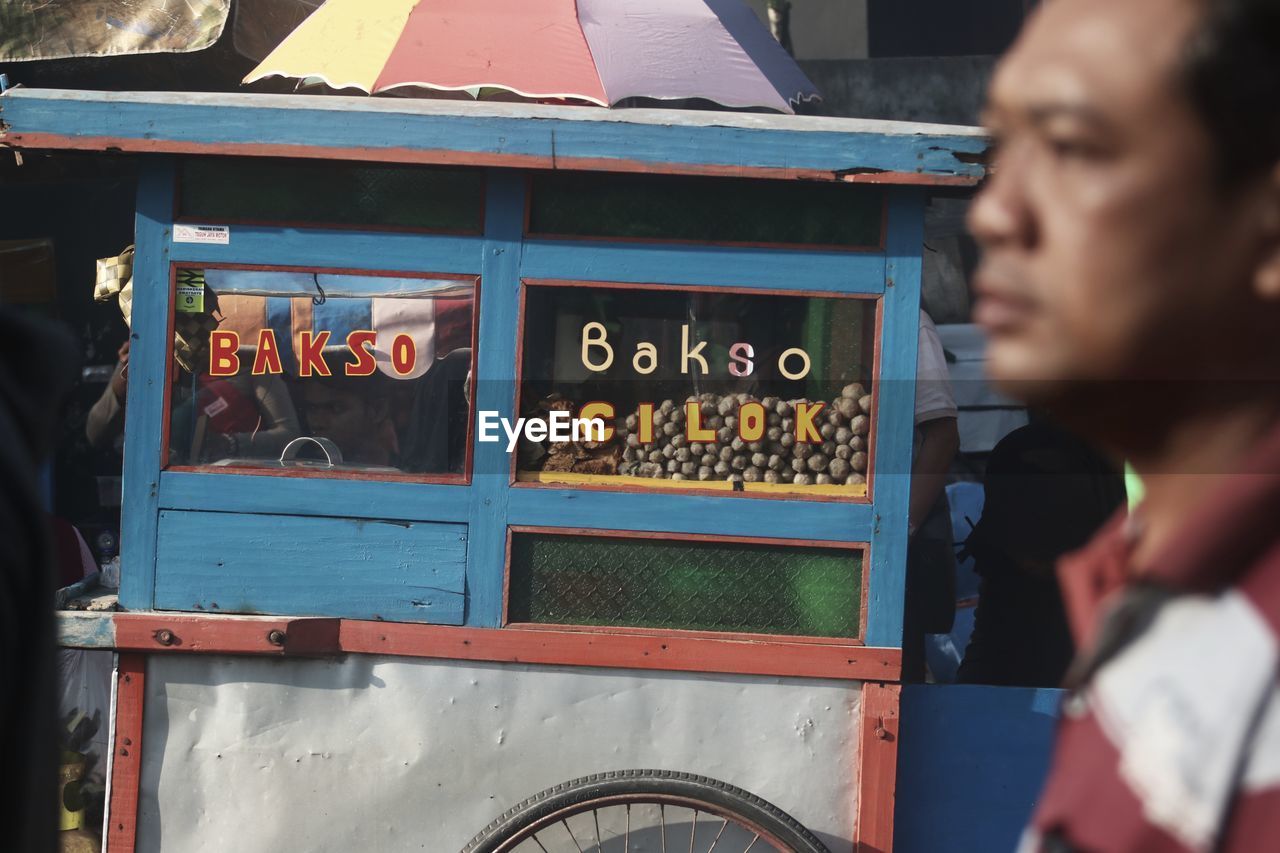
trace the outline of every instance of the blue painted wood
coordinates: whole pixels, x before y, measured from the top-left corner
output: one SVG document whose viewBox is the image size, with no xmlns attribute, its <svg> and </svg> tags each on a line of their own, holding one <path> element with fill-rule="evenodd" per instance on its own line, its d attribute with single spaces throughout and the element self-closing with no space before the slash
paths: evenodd
<svg viewBox="0 0 1280 853">
<path fill-rule="evenodd" d="M 205 473 L 167 471 L 160 474 L 159 508 L 229 512 L 329 516 L 340 513 L 345 517 L 403 520 L 427 520 L 447 522 L 467 522 L 473 490 L 465 486 L 359 480 L 257 476 L 227 472 Z"/>
<path fill-rule="evenodd" d="M 56 644 L 61 648 L 109 649 L 114 647 L 116 638 L 113 614 L 109 612 L 56 611 Z"/>
<path fill-rule="evenodd" d="M 867 643 L 876 646 L 901 646 L 912 448 L 914 433 L 914 406 L 918 337 L 924 199 L 920 190 L 902 189 L 890 193 L 886 252 L 887 256 L 880 372 L 876 418 L 876 451 L 873 488 L 875 510 L 869 583 Z"/>
<path fill-rule="evenodd" d="M 170 250 L 175 261 L 193 263 L 233 263 L 434 273 L 475 274 L 479 271 L 483 240 L 479 237 L 423 234 L 396 232 L 368 233 L 343 230 L 300 229 L 263 226 L 231 225 L 228 245 L 173 243 Z"/>
<path fill-rule="evenodd" d="M 492 170 L 487 181 L 485 240 L 479 315 L 479 347 L 473 397 L 477 411 L 496 411 L 500 417 L 513 419 L 515 410 L 520 260 L 526 182 L 516 173 Z M 468 602 L 467 625 L 495 628 L 502 623 L 507 514 L 511 460 L 503 442 L 475 442 L 470 520 L 471 541 L 467 564 Z"/>
<path fill-rule="evenodd" d="M 904 685 L 901 696 L 894 845 L 895 853 L 964 853 L 1013 850 L 1032 812 L 1046 774 L 1062 691 L 1055 690 L 964 685 Z"/>
<path fill-rule="evenodd" d="M 172 296 L 169 271 L 169 221 L 173 208 L 173 163 L 167 160 L 145 163 L 139 181 L 135 227 L 136 252 L 134 269 L 129 382 L 127 388 L 126 405 L 121 532 L 121 575 L 120 604 L 127 609 L 146 609 L 152 607 L 155 576 L 159 470 L 166 366 L 169 359 L 168 323 Z"/>
<path fill-rule="evenodd" d="M 873 511 L 870 505 L 835 502 L 788 501 L 679 494 L 668 492 L 613 492 L 547 488 L 519 487 L 512 489 L 508 521 L 513 525 L 574 527 L 825 541 L 870 541 Z"/>
<path fill-rule="evenodd" d="M 160 513 L 158 557 L 162 568 L 156 582 L 156 608 L 167 610 L 306 615 L 461 625 L 464 615 L 464 577 L 467 546 L 465 525 L 333 518 L 194 512 L 165 510 Z"/>
<path fill-rule="evenodd" d="M 111 140 L 119 147 L 140 151 L 203 146 L 215 154 L 217 146 L 250 146 L 265 154 L 284 146 L 299 156 L 309 149 L 388 150 L 454 153 L 511 156 L 526 158 L 528 165 L 573 165 L 573 160 L 588 158 L 604 169 L 610 159 L 651 165 L 658 171 L 675 167 L 762 168 L 848 173 L 885 171 L 946 178 L 980 178 L 984 170 L 977 157 L 987 148 L 984 136 L 973 129 L 854 120 L 656 110 L 609 111 L 562 107 L 334 97 L 306 98 L 229 93 L 121 93 L 15 89 L 0 98 L 0 116 L 9 126 L 9 145 L 21 145 L 28 134 Z"/>
<path fill-rule="evenodd" d="M 880 252 L 797 251 L 759 248 L 580 241 L 530 240 L 525 243 L 521 274 L 526 278 L 564 279 L 723 286 L 749 289 L 814 290 L 876 294 L 884 290 L 885 258 Z"/>
</svg>

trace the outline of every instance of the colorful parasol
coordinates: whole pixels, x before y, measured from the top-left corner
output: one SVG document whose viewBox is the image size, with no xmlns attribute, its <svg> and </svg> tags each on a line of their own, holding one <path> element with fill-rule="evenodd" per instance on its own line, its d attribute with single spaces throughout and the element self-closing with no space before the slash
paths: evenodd
<svg viewBox="0 0 1280 853">
<path fill-rule="evenodd" d="M 497 89 L 535 100 L 577 100 L 609 107 L 631 98 L 669 100 L 704 99 L 732 108 L 768 108 L 791 114 L 796 103 L 818 97 L 815 87 L 742 0 L 384 0 L 329 0 L 297 28 L 243 81 L 247 83 L 272 76 L 317 78 L 333 88 L 357 88 L 371 94 L 413 87 L 478 95 L 484 89 Z"/>
</svg>

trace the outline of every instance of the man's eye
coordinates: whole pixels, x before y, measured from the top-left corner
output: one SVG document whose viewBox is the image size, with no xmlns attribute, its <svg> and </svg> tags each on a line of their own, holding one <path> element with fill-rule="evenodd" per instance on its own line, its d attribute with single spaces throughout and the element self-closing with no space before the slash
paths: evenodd
<svg viewBox="0 0 1280 853">
<path fill-rule="evenodd" d="M 1085 140 L 1068 137 L 1060 137 L 1056 138 L 1050 137 L 1048 141 L 1048 145 L 1053 154 L 1060 159 L 1087 160 L 1097 159 L 1101 153 L 1099 148 Z"/>
</svg>

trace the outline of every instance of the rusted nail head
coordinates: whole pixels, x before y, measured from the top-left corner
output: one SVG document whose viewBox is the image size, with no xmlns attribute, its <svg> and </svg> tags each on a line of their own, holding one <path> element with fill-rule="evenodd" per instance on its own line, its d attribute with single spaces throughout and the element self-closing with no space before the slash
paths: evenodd
<svg viewBox="0 0 1280 853">
<path fill-rule="evenodd" d="M 267 638 L 270 643 L 277 646 L 284 646 L 286 635 L 284 631 L 277 629 L 273 629 L 268 633 Z"/>
<path fill-rule="evenodd" d="M 176 638 L 172 631 L 167 629 L 160 629 L 155 632 L 154 636 L 156 641 L 160 644 L 166 646 L 172 645 L 175 642 Z"/>
</svg>

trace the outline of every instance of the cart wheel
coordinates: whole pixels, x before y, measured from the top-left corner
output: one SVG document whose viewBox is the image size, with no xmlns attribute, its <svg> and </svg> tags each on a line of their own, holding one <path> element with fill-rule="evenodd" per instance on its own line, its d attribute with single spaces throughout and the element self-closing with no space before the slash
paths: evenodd
<svg viewBox="0 0 1280 853">
<path fill-rule="evenodd" d="M 686 773 L 660 770 L 627 770 L 596 774 L 565 782 L 537 794 L 505 812 L 467 844 L 461 853 L 599 853 L 655 851 L 750 853 L 829 853 L 817 838 L 781 809 L 746 791 L 717 780 Z"/>
</svg>

